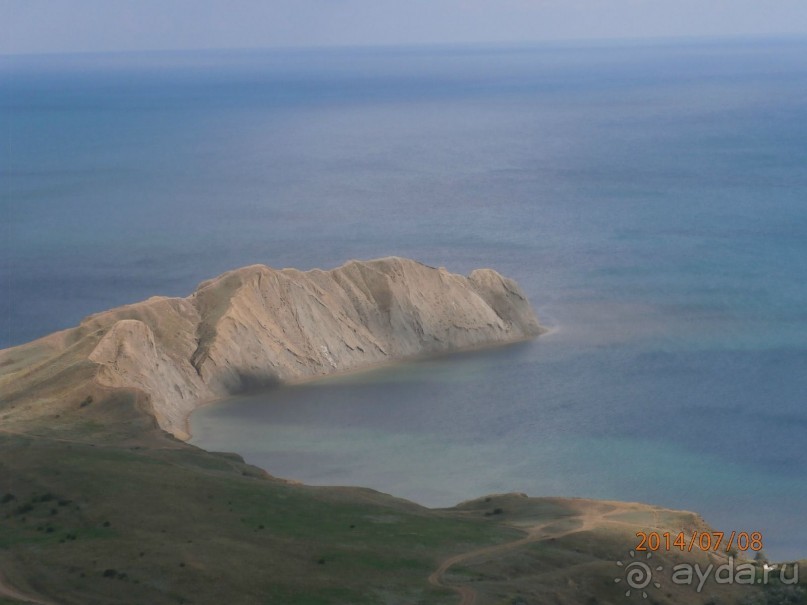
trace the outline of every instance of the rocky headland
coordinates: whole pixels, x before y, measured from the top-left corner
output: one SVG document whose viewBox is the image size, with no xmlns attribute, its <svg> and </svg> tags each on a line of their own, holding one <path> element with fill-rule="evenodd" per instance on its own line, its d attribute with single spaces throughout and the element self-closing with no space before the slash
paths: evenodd
<svg viewBox="0 0 807 605">
<path fill-rule="evenodd" d="M 467 277 L 402 258 L 392 257 L 369 261 L 351 261 L 336 269 L 303 271 L 255 265 L 233 270 L 203 283 L 187 298 L 157 297 L 87 317 L 79 326 L 0 352 L 0 380 L 3 420 L 23 422 L 77 406 L 122 390 L 136 393 L 140 408 L 154 417 L 159 427 L 179 438 L 187 438 L 186 419 L 203 402 L 258 388 L 365 368 L 378 364 L 420 356 L 524 340 L 538 335 L 542 330 L 527 299 L 515 282 L 490 269 L 477 269 Z"/>
</svg>

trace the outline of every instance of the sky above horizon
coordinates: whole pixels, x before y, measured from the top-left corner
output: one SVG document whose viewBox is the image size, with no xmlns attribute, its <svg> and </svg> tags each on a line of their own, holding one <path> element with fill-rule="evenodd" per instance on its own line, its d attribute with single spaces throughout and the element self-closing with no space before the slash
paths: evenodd
<svg viewBox="0 0 807 605">
<path fill-rule="evenodd" d="M 239 48 L 488 43 L 526 43 L 556 40 L 795 35 L 807 35 L 807 2 L 801 0 L 491 0 L 115 0 L 0 0 L 3 54 Z"/>
</svg>

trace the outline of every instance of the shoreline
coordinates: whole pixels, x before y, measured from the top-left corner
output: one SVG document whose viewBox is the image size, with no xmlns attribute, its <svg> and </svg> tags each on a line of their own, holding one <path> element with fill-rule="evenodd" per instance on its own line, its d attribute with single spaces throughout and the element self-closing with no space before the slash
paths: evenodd
<svg viewBox="0 0 807 605">
<path fill-rule="evenodd" d="M 223 402 L 243 397 L 263 393 L 268 393 L 281 388 L 298 386 L 335 378 L 362 374 L 396 366 L 401 364 L 443 359 L 462 354 L 498 349 L 530 342 L 541 336 L 549 335 L 555 332 L 560 328 L 540 325 L 540 331 L 535 335 L 509 341 L 462 348 L 449 351 L 418 355 L 397 359 L 386 360 L 350 369 L 339 370 L 316 376 L 303 377 L 286 381 L 279 381 L 275 386 L 229 395 L 200 400 L 196 406 L 186 414 L 183 420 L 183 436 L 180 440 L 189 444 L 193 437 L 190 425 L 190 418 L 198 410 Z"/>
</svg>

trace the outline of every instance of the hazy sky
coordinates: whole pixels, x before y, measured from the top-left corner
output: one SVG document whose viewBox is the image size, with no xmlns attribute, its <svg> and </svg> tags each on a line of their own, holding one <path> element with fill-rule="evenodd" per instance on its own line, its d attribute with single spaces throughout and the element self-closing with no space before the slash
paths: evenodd
<svg viewBox="0 0 807 605">
<path fill-rule="evenodd" d="M 403 44 L 483 42 L 527 42 L 558 39 L 807 34 L 807 0 L 71 0 L 0 0 L 0 29 L 3 53 L 206 48 Z"/>
</svg>

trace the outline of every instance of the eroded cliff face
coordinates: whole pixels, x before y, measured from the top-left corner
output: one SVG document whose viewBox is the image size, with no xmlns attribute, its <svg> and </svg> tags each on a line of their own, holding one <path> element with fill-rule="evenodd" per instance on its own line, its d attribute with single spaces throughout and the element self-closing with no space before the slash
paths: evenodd
<svg viewBox="0 0 807 605">
<path fill-rule="evenodd" d="M 79 396 L 93 386 L 104 389 L 133 389 L 144 395 L 160 427 L 181 438 L 187 437 L 184 427 L 188 414 L 203 401 L 253 388 L 341 372 L 411 357 L 516 341 L 534 337 L 542 331 L 529 304 L 516 283 L 489 269 L 476 270 L 467 277 L 395 257 L 363 262 L 353 261 L 330 271 L 277 270 L 261 265 L 240 268 L 203 283 L 187 299 L 158 297 L 88 317 L 79 326 L 0 353 L 0 403 L 7 418 L 16 415 L 35 415 L 50 403 Z"/>
</svg>

